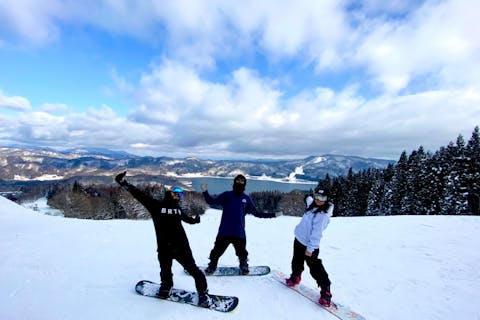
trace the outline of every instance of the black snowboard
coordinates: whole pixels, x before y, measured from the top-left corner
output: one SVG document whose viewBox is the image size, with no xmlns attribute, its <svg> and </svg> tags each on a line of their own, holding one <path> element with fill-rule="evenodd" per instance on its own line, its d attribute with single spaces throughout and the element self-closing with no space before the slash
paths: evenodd
<svg viewBox="0 0 480 320">
<path fill-rule="evenodd" d="M 205 273 L 208 276 L 259 276 L 266 275 L 270 273 L 270 267 L 266 266 L 249 266 L 249 273 L 245 275 L 241 272 L 239 267 L 231 266 L 221 266 L 216 269 L 214 273 L 209 274 Z M 205 267 L 198 267 L 202 270 L 204 270 L 207 268 Z M 187 274 L 186 270 L 185 271 Z"/>
<path fill-rule="evenodd" d="M 159 284 L 146 280 L 142 280 L 137 283 L 135 289 L 140 295 L 157 298 L 170 301 L 193 305 L 199 307 L 198 304 L 198 293 L 181 289 L 172 288 L 170 295 L 166 298 L 159 297 L 158 293 L 160 288 Z M 240 300 L 236 297 L 230 296 L 224 296 L 209 294 L 213 304 L 205 308 L 221 312 L 232 312 L 237 306 Z"/>
</svg>

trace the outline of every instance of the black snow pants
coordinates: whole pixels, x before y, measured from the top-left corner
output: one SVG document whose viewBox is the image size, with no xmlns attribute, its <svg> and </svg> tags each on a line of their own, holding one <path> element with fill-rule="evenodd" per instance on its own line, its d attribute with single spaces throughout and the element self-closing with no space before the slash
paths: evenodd
<svg viewBox="0 0 480 320">
<path fill-rule="evenodd" d="M 306 262 L 310 270 L 311 276 L 316 280 L 317 284 L 320 288 L 325 289 L 329 288 L 331 283 L 329 279 L 328 274 L 325 269 L 322 263 L 321 259 L 318 258 L 319 253 L 319 249 L 314 250 L 311 257 L 305 256 L 306 246 L 302 245 L 296 238 L 293 247 L 293 256 L 291 265 L 292 267 L 292 275 L 300 276 L 304 269 L 304 262 Z"/>
<path fill-rule="evenodd" d="M 160 275 L 162 288 L 169 288 L 173 287 L 173 280 L 172 267 L 173 259 L 175 259 L 194 279 L 197 292 L 202 293 L 207 292 L 207 282 L 204 273 L 197 267 L 190 248 L 188 244 L 183 246 L 174 246 L 176 247 L 166 246 L 158 249 L 158 258 L 160 265 Z"/>
<path fill-rule="evenodd" d="M 246 249 L 246 239 L 244 238 L 235 237 L 217 236 L 214 246 L 210 254 L 210 261 L 216 266 L 220 257 L 223 255 L 229 245 L 231 244 L 234 246 L 235 252 L 238 257 L 240 262 L 246 262 L 248 258 L 248 252 Z"/>
</svg>

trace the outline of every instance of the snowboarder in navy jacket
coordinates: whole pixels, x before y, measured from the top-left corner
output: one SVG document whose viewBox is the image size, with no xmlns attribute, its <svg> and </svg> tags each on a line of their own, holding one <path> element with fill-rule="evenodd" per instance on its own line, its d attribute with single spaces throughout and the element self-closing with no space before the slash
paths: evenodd
<svg viewBox="0 0 480 320">
<path fill-rule="evenodd" d="M 231 243 L 234 246 L 235 252 L 239 259 L 239 264 L 242 274 L 249 274 L 248 263 L 248 253 L 246 249 L 245 215 L 250 213 L 259 218 L 272 218 L 277 215 L 273 213 L 259 212 L 256 208 L 251 198 L 244 192 L 246 184 L 246 178 L 242 175 L 237 175 L 234 179 L 233 190 L 224 192 L 216 197 L 212 197 L 208 192 L 206 184 L 201 184 L 202 191 L 206 202 L 211 205 L 220 205 L 223 209 L 221 221 L 215 243 L 209 257 L 210 262 L 205 271 L 209 275 L 216 270 L 218 261 Z"/>
<path fill-rule="evenodd" d="M 159 295 L 167 298 L 173 285 L 173 275 L 171 270 L 173 259 L 177 260 L 194 279 L 197 291 L 199 295 L 199 305 L 206 306 L 210 303 L 207 293 L 207 282 L 204 274 L 197 266 L 193 257 L 187 237 L 181 221 L 193 224 L 201 222 L 199 215 L 194 218 L 188 216 L 183 213 L 179 204 L 183 191 L 180 187 L 175 187 L 170 190 L 165 191 L 163 200 L 156 199 L 129 183 L 124 179 L 126 172 L 116 175 L 115 180 L 148 210 L 152 217 L 156 234 L 158 258 L 160 265 L 160 273 L 161 283 Z"/>
</svg>

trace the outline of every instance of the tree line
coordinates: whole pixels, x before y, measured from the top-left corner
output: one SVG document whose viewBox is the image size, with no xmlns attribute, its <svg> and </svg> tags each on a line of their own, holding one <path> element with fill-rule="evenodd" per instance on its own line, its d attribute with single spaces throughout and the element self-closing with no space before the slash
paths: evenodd
<svg viewBox="0 0 480 320">
<path fill-rule="evenodd" d="M 318 187 L 330 189 L 335 207 L 334 215 L 341 216 L 398 215 L 447 215 L 480 214 L 480 149 L 479 126 L 473 130 L 470 140 L 466 143 L 462 135 L 458 136 L 455 143 L 451 142 L 434 153 L 426 152 L 422 146 L 407 155 L 406 151 L 402 152 L 397 163 L 389 165 L 386 169 L 369 169 L 354 173 L 350 170 L 347 176 L 341 176 L 333 178 L 327 176 L 319 182 Z"/>
<path fill-rule="evenodd" d="M 398 161 L 382 169 L 367 169 L 354 173 L 351 168 L 346 176 L 330 177 L 328 174 L 318 182 L 317 188 L 330 189 L 330 199 L 335 205 L 334 216 L 412 215 L 439 215 L 480 214 L 480 146 L 479 127 L 477 125 L 467 143 L 461 135 L 458 136 L 455 143 L 451 142 L 433 153 L 425 151 L 422 146 L 408 154 L 404 150 Z M 146 209 L 128 193 L 116 185 L 94 184 L 83 184 L 75 180 L 73 184 L 64 182 L 47 185 L 34 185 L 22 188 L 21 198 L 39 198 L 41 193 L 46 196 L 51 207 L 62 210 L 66 217 L 93 219 L 146 219 L 150 217 Z M 305 208 L 305 196 L 314 191 L 295 190 L 287 193 L 276 191 L 252 192 L 250 195 L 260 211 L 275 212 L 281 211 L 284 215 L 301 216 Z M 186 191 L 182 203 L 184 210 L 191 215 L 203 214 L 207 206 L 200 192 Z M 139 183 L 138 187 L 146 191 L 158 199 L 162 199 L 165 189 L 164 181 L 158 183 Z"/>
<path fill-rule="evenodd" d="M 52 207 L 64 211 L 64 217 L 102 220 L 109 219 L 149 219 L 150 215 L 143 205 L 133 198 L 131 194 L 116 185 L 92 184 L 86 186 L 76 180 L 71 186 L 63 186 L 51 189 L 47 195 L 48 205 Z M 208 205 L 203 200 L 203 196 L 199 193 L 185 191 L 182 203 L 182 209 L 189 215 L 196 215 L 203 214 Z M 138 187 L 155 198 L 160 200 L 163 198 L 166 188 L 164 184 L 139 184 Z"/>
</svg>

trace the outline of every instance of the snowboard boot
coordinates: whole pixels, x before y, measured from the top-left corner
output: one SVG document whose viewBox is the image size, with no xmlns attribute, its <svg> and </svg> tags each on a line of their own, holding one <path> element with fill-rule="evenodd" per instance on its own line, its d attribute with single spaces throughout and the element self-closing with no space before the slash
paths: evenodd
<svg viewBox="0 0 480 320">
<path fill-rule="evenodd" d="M 217 264 L 212 262 L 210 262 L 205 270 L 204 269 L 205 274 L 210 275 L 214 273 L 217 267 Z"/>
<path fill-rule="evenodd" d="M 239 265 L 240 271 L 242 274 L 243 275 L 248 275 L 249 273 L 249 267 L 247 261 L 248 260 L 242 260 Z"/>
<path fill-rule="evenodd" d="M 202 307 L 207 308 L 211 306 L 213 302 L 211 298 L 208 294 L 208 290 L 204 291 L 206 292 L 200 293 L 199 291 L 198 296 L 198 306 Z"/>
<path fill-rule="evenodd" d="M 290 278 L 287 278 L 286 281 L 287 286 L 292 287 L 293 287 L 299 284 L 301 280 L 301 275 L 297 275 L 291 274 Z"/>
<path fill-rule="evenodd" d="M 320 291 L 320 297 L 319 302 L 322 306 L 326 307 L 330 307 L 331 303 L 331 299 L 332 295 L 330 291 L 330 287 L 329 286 Z"/>
<path fill-rule="evenodd" d="M 164 299 L 168 298 L 170 294 L 171 288 L 171 286 L 167 286 L 161 285 L 158 294 L 159 298 Z"/>
</svg>

